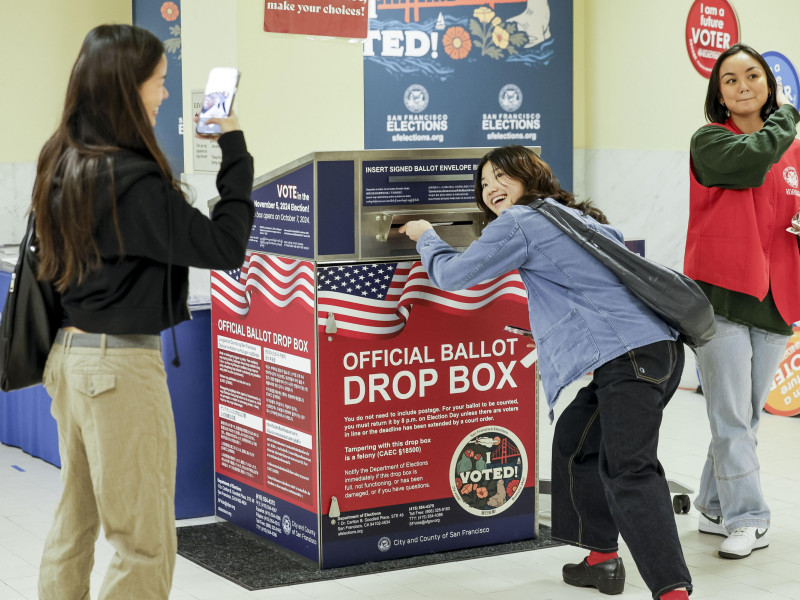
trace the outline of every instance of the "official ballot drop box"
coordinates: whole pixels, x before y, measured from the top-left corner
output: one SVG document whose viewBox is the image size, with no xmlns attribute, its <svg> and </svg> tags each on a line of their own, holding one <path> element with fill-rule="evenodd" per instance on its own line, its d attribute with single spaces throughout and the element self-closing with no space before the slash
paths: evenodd
<svg viewBox="0 0 800 600">
<path fill-rule="evenodd" d="M 215 461 L 216 515 L 266 538 L 327 568 L 533 538 L 537 535 L 536 366 L 526 338 L 504 331 L 506 324 L 529 328 L 525 290 L 516 271 L 456 293 L 440 291 L 429 281 L 412 242 L 397 231 L 405 221 L 425 217 L 453 247 L 464 248 L 479 236 L 486 219 L 474 203 L 474 172 L 486 149 L 470 149 L 315 152 L 257 179 L 253 187 L 256 215 L 245 263 L 235 272 L 212 271 L 212 321 L 215 404 Z"/>
</svg>

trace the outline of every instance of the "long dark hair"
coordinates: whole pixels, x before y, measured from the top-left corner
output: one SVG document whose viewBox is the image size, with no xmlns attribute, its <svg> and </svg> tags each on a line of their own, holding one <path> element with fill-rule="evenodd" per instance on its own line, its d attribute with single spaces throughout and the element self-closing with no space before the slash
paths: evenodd
<svg viewBox="0 0 800 600">
<path fill-rule="evenodd" d="M 61 120 L 55 132 L 45 144 L 39 156 L 31 209 L 35 212 L 40 248 L 39 278 L 53 281 L 61 292 L 72 282 L 82 282 L 100 263 L 100 253 L 93 234 L 95 215 L 95 182 L 100 171 L 111 173 L 111 212 L 120 246 L 120 254 L 124 254 L 118 220 L 112 166 L 114 153 L 123 148 L 153 159 L 158 165 L 166 181 L 177 191 L 182 188 L 173 176 L 168 162 L 157 143 L 152 126 L 139 93 L 139 88 L 153 73 L 164 55 L 164 45 L 150 32 L 131 25 L 101 25 L 87 34 L 70 76 Z"/>
<path fill-rule="evenodd" d="M 521 182 L 525 190 L 525 195 L 515 204 L 528 204 L 540 198 L 551 198 L 563 205 L 574 208 L 604 224 L 609 223 L 604 213 L 589 201 L 578 202 L 573 194 L 563 189 L 547 163 L 543 161 L 529 148 L 518 145 L 513 145 L 496 148 L 487 153 L 481 160 L 477 168 L 475 186 L 476 203 L 490 221 L 497 217 L 483 201 L 481 175 L 484 166 L 489 163 L 506 175 Z"/>
<path fill-rule="evenodd" d="M 721 104 L 720 79 L 720 73 L 722 62 L 729 57 L 742 52 L 748 54 L 759 63 L 766 77 L 769 90 L 768 99 L 762 107 L 760 112 L 761 120 L 765 120 L 779 108 L 776 101 L 777 83 L 770 67 L 759 53 L 751 47 L 740 42 L 731 46 L 718 57 L 712 69 L 709 81 L 705 103 L 705 115 L 707 120 L 712 123 L 725 123 L 729 115 L 725 106 Z"/>
</svg>

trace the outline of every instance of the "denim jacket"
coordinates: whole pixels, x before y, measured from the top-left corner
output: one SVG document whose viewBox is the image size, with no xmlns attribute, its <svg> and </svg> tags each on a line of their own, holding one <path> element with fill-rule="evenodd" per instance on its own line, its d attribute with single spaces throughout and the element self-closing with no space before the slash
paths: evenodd
<svg viewBox="0 0 800 600">
<path fill-rule="evenodd" d="M 460 290 L 517 269 L 527 290 L 530 324 L 537 347 L 543 391 L 553 419 L 552 410 L 563 388 L 583 375 L 630 350 L 659 341 L 677 339 L 677 334 L 627 290 L 606 267 L 530 206 L 516 205 L 506 210 L 485 228 L 480 238 L 462 252 L 453 249 L 431 229 L 424 232 L 417 242 L 417 249 L 431 281 L 443 290 Z M 593 228 L 620 243 L 624 242 L 621 233 L 608 225 L 603 225 L 575 210 L 569 209 Z"/>
</svg>

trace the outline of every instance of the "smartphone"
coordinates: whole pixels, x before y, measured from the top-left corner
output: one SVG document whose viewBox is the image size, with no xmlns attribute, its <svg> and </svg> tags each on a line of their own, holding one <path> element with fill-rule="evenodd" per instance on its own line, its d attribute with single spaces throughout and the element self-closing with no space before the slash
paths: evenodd
<svg viewBox="0 0 800 600">
<path fill-rule="evenodd" d="M 504 328 L 506 331 L 533 339 L 532 332 L 528 330 L 514 326 L 506 325 Z"/>
<path fill-rule="evenodd" d="M 207 119 L 211 118 L 226 117 L 230 115 L 231 106 L 238 84 L 240 73 L 238 69 L 226 67 L 211 68 L 206 86 L 202 105 L 197 126 L 197 132 L 203 134 L 221 134 L 220 125 L 207 123 Z"/>
</svg>

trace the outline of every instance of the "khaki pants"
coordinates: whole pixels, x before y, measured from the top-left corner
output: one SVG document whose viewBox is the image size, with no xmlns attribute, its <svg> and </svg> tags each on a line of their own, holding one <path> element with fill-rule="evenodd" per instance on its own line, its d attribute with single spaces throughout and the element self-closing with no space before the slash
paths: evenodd
<svg viewBox="0 0 800 600">
<path fill-rule="evenodd" d="M 39 577 L 39 597 L 43 600 L 89 600 L 90 575 L 94 561 L 94 546 L 101 525 L 115 552 L 99 594 L 101 600 L 167 600 L 171 586 L 177 547 L 174 510 L 176 463 L 176 438 L 174 420 L 161 353 L 158 349 L 77 347 L 71 333 L 63 344 L 55 344 L 49 356 L 44 376 L 45 387 L 53 399 L 51 411 L 57 422 L 62 469 L 63 490 L 45 546 Z"/>
</svg>

